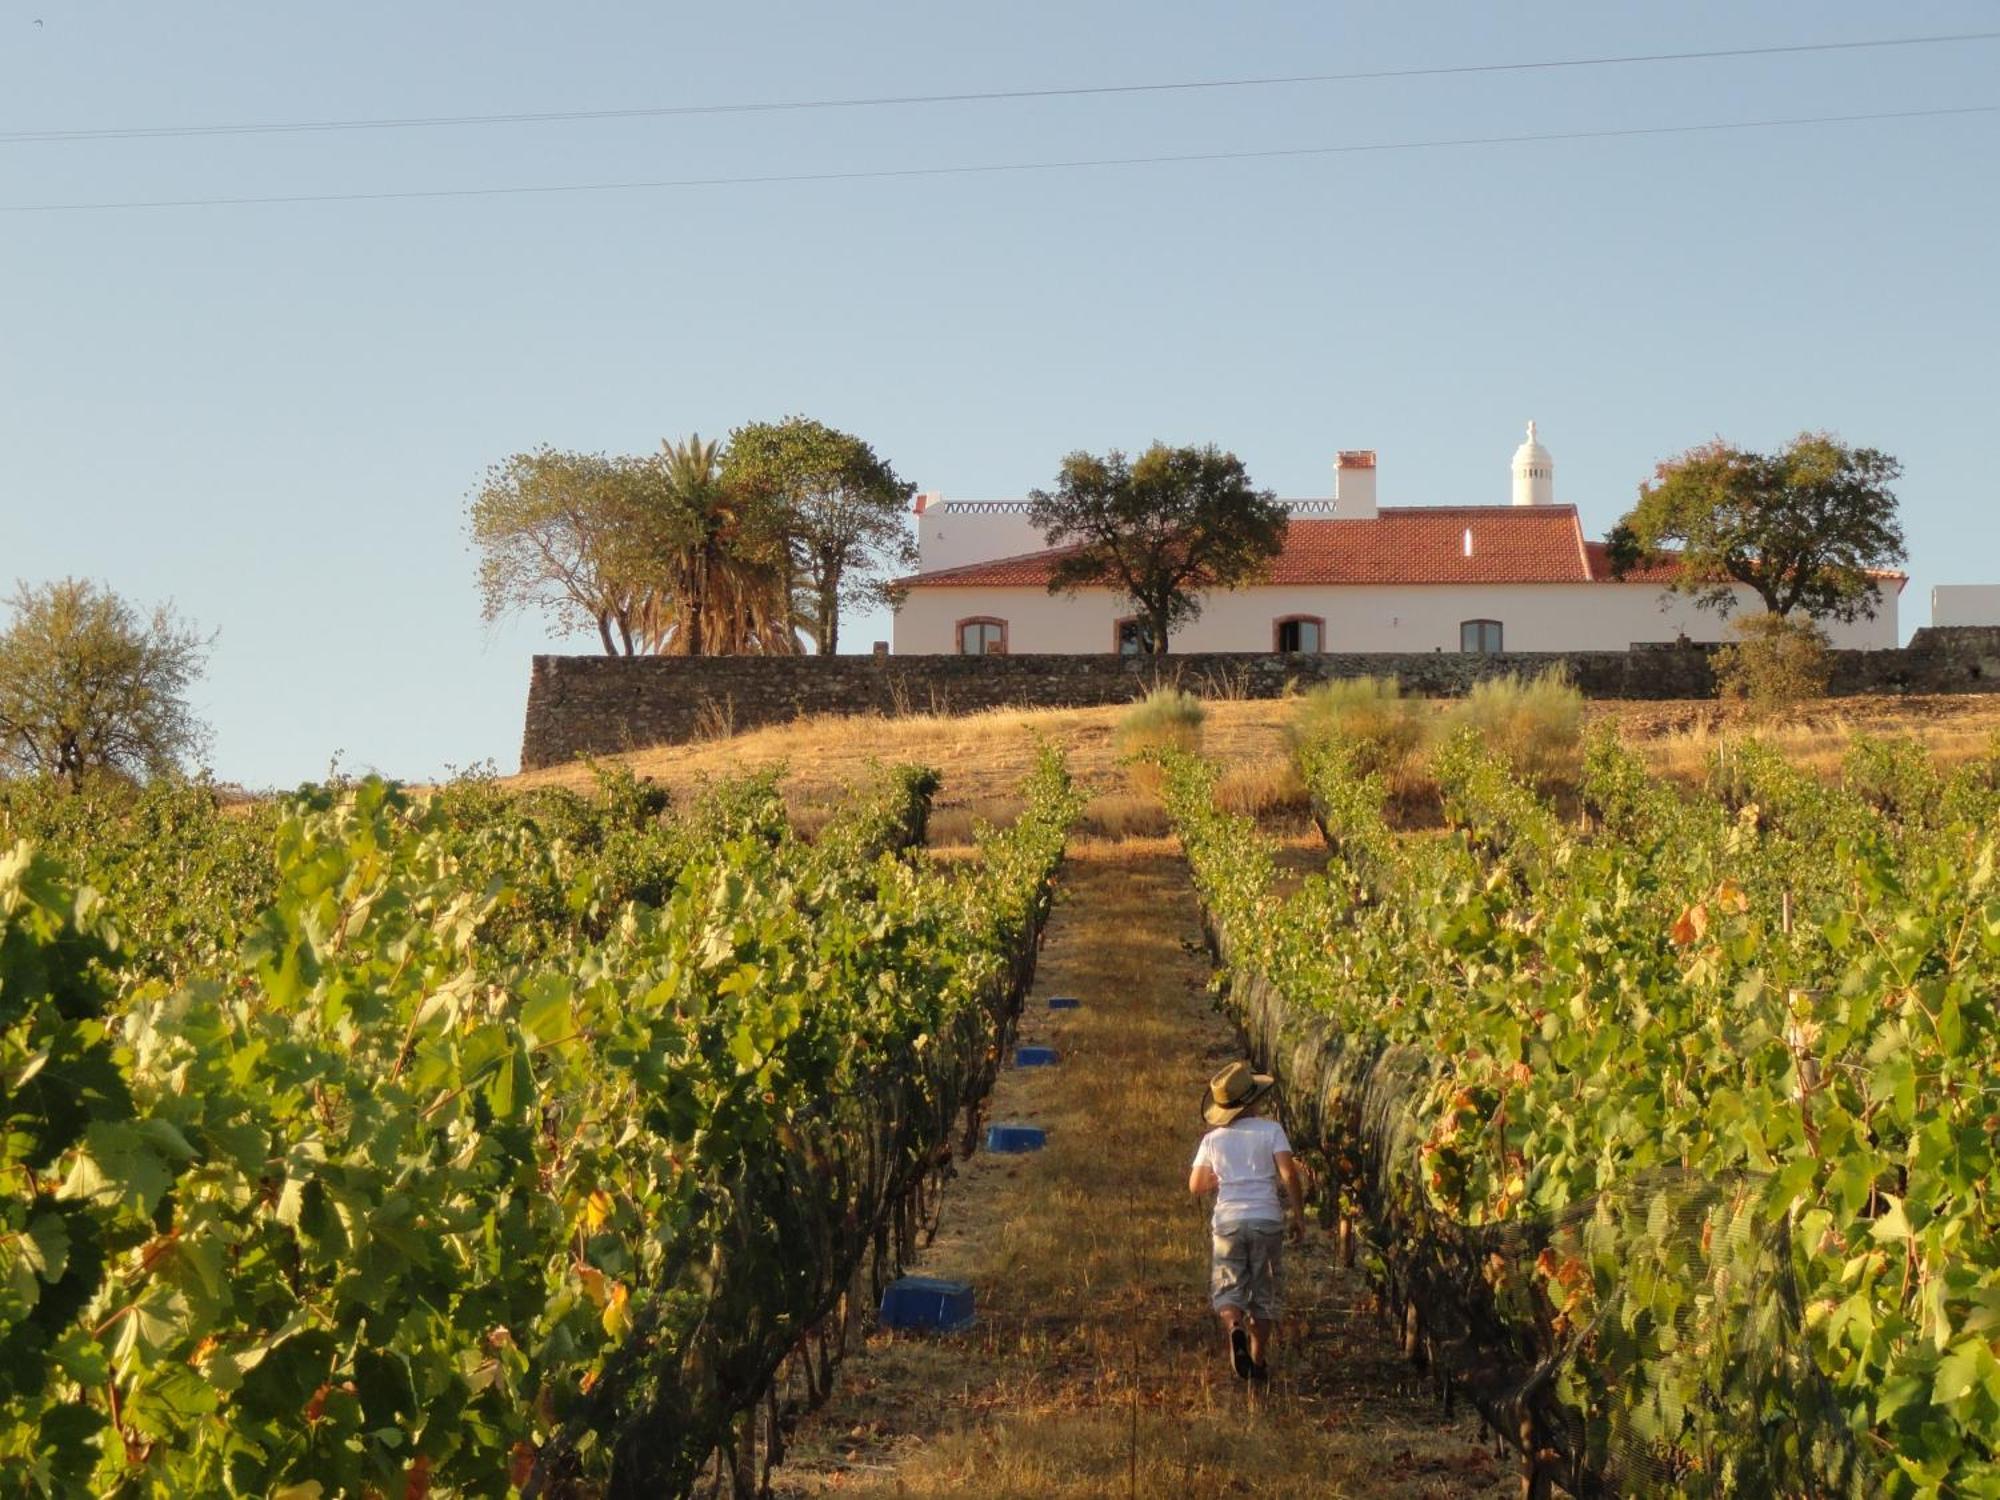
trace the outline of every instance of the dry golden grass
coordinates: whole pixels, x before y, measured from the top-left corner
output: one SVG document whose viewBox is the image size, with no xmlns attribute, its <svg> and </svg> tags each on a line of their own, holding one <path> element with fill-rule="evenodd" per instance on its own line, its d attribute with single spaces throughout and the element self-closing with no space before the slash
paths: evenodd
<svg viewBox="0 0 2000 1500">
<path fill-rule="evenodd" d="M 1360 1280 L 1337 1269 L 1323 1236 L 1292 1253 L 1291 1304 L 1269 1393 L 1253 1396 L 1228 1373 L 1205 1296 L 1206 1232 L 1201 1211 L 1185 1191 L 1186 1168 L 1201 1130 L 1195 1106 L 1202 1083 L 1236 1048 L 1209 1000 L 1192 893 L 1175 843 L 1159 839 L 1077 845 L 1023 1025 L 1023 1038 L 1057 1045 L 1061 1067 L 1004 1072 L 989 1117 L 1045 1126 L 1050 1144 L 1033 1156 L 972 1158 L 945 1198 L 941 1234 L 919 1269 L 974 1282 L 980 1321 L 971 1333 L 942 1338 L 879 1334 L 843 1371 L 832 1403 L 800 1428 L 776 1477 L 778 1493 L 990 1497 L 1353 1495 L 1408 1500 L 1511 1494 L 1518 1484 L 1463 1421 L 1447 1421 L 1376 1323 Z M 1048 1013 L 1044 997 L 1069 992 L 1086 999 L 1080 1012 Z"/>
<path fill-rule="evenodd" d="M 1131 784 L 1114 739 L 1127 705 L 1061 710 L 1005 709 L 967 715 L 824 716 L 687 745 L 655 747 L 616 758 L 682 797 L 703 779 L 782 763 L 790 767 L 785 791 L 795 819 L 810 829 L 878 762 L 917 761 L 939 768 L 945 778 L 933 814 L 934 841 L 968 841 L 975 819 L 1006 822 L 1018 806 L 1015 791 L 1043 741 L 1062 749 L 1081 783 L 1096 794 L 1083 831 L 1111 837 L 1159 835 L 1167 828 L 1154 797 Z M 1807 769 L 1832 776 L 1854 733 L 1906 734 L 1921 740 L 1947 766 L 1983 751 L 2000 728 L 2000 695 L 1834 699 L 1771 722 L 1730 718 L 1715 702 L 1601 702 L 1588 705 L 1592 722 L 1609 718 L 1660 774 L 1698 781 L 1719 737 L 1754 729 Z M 1225 768 L 1219 794 L 1226 806 L 1261 817 L 1289 818 L 1306 805 L 1291 764 L 1287 731 L 1295 711 L 1294 700 L 1207 700 L 1201 748 Z M 514 777 L 514 785 L 592 786 L 589 768 L 580 763 Z M 1424 802 L 1426 786 L 1405 788 L 1406 800 Z M 1442 714 L 1450 704 L 1434 700 L 1429 711 Z"/>
<path fill-rule="evenodd" d="M 1086 831 L 1116 836 L 1161 834 L 1167 826 L 1154 798 L 1133 788 L 1115 739 L 1126 705 L 1074 710 L 996 710 L 968 715 L 822 716 L 687 745 L 658 747 L 613 758 L 682 797 L 706 777 L 729 775 L 777 764 L 787 765 L 786 795 L 795 819 L 808 824 L 839 800 L 845 788 L 866 777 L 875 762 L 916 761 L 939 768 L 946 777 L 933 806 L 933 838 L 944 843 L 967 840 L 975 818 L 1005 822 L 1017 807 L 1016 790 L 1044 741 L 1062 749 L 1081 784 L 1098 794 L 1087 817 Z M 1289 774 L 1284 729 L 1290 709 L 1284 701 L 1209 702 L 1202 747 L 1244 773 L 1281 777 Z M 589 767 L 579 762 L 513 778 L 516 786 L 558 784 L 587 790 L 593 784 Z"/>
<path fill-rule="evenodd" d="M 1983 696 L 1892 700 L 1854 699 L 1834 701 L 1770 720 L 1728 716 L 1716 710 L 1639 741 L 1655 773 L 1692 784 L 1706 777 L 1711 756 L 1726 738 L 1752 733 L 1774 746 L 1798 767 L 1829 780 L 1838 775 L 1849 744 L 1857 734 L 1909 737 L 1921 742 L 1941 767 L 1948 768 L 1985 753 L 2000 730 L 2000 700 Z"/>
</svg>

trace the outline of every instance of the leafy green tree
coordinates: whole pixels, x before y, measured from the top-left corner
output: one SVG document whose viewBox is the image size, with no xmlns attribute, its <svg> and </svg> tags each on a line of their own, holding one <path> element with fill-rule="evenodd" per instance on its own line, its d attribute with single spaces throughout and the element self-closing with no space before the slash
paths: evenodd
<svg viewBox="0 0 2000 1500">
<path fill-rule="evenodd" d="M 781 505 L 796 583 L 793 590 L 795 622 L 823 655 L 836 652 L 842 608 L 882 600 L 887 570 L 914 564 L 916 555 L 904 515 L 914 491 L 864 440 L 800 415 L 777 422 L 748 424 L 732 432 L 722 464 L 726 482 L 775 499 Z"/>
<path fill-rule="evenodd" d="M 539 610 L 557 630 L 595 627 L 606 655 L 631 654 L 637 649 L 636 626 L 672 541 L 674 516 L 655 462 L 542 448 L 513 456 L 490 469 L 469 503 L 469 530 L 481 554 L 479 575 L 484 617 L 490 622 L 516 610 Z"/>
<path fill-rule="evenodd" d="M 1664 462 L 1609 538 L 1613 571 L 1621 575 L 1649 557 L 1677 549 L 1679 565 L 1670 587 L 1694 597 L 1697 605 L 1727 617 L 1736 603 L 1736 585 L 1748 586 L 1775 616 L 1800 611 L 1818 619 L 1845 621 L 1874 617 L 1878 596 L 1871 570 L 1894 567 L 1907 556 L 1891 483 L 1902 473 L 1898 460 L 1880 450 L 1848 447 L 1831 434 L 1806 432 L 1772 455 L 1756 453 L 1715 440 Z"/>
<path fill-rule="evenodd" d="M 648 649 L 665 655 L 797 655 L 799 646 L 792 620 L 790 556 L 782 506 L 766 493 L 725 480 L 718 444 L 692 435 L 682 443 L 664 443 L 661 455 L 652 462 L 665 523 L 661 533 L 663 544 L 639 610 L 636 634 Z"/>
<path fill-rule="evenodd" d="M 1261 575 L 1282 549 L 1288 516 L 1269 491 L 1255 490 L 1240 459 L 1213 446 L 1171 448 L 1157 442 L 1132 462 L 1116 449 L 1101 458 L 1081 451 L 1063 460 L 1055 489 L 1031 491 L 1031 519 L 1052 547 L 1071 548 L 1056 564 L 1049 592 L 1073 593 L 1088 586 L 1109 586 L 1130 600 L 1145 622 L 1150 653 L 1166 655 L 1171 629 L 1199 617 L 1202 591 L 1236 587 Z"/>
<path fill-rule="evenodd" d="M 0 769 L 52 775 L 76 789 L 95 772 L 142 776 L 172 773 L 205 748 L 209 733 L 188 704 L 187 693 L 202 671 L 210 639 L 180 622 L 168 606 L 155 610 L 149 620 L 116 594 L 89 581 L 69 578 L 39 586 L 19 585 L 12 600 L 13 620 L 0 639 Z"/>
</svg>

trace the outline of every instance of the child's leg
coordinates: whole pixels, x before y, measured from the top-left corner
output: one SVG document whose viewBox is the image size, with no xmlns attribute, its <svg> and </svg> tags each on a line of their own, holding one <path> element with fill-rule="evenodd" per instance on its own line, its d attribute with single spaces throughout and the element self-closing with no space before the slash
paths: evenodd
<svg viewBox="0 0 2000 1500">
<path fill-rule="evenodd" d="M 1258 1318 L 1253 1316 L 1248 1319 L 1248 1335 L 1253 1363 L 1261 1365 L 1268 1362 L 1269 1352 L 1275 1345 L 1280 1324 L 1276 1318 Z"/>
<path fill-rule="evenodd" d="M 1251 1357 L 1254 1364 L 1264 1366 L 1276 1341 L 1282 1304 L 1284 1242 L 1282 1228 L 1257 1234 L 1250 1258 L 1248 1323 Z"/>
<path fill-rule="evenodd" d="M 1211 1304 L 1219 1319 L 1225 1338 L 1225 1346 L 1231 1353 L 1232 1364 L 1236 1364 L 1234 1341 L 1239 1329 L 1244 1329 L 1249 1319 L 1249 1283 L 1250 1267 L 1247 1244 L 1240 1235 L 1216 1233 L 1212 1235 L 1211 1278 Z M 1238 1375 L 1247 1374 L 1247 1366 L 1237 1364 Z"/>
</svg>

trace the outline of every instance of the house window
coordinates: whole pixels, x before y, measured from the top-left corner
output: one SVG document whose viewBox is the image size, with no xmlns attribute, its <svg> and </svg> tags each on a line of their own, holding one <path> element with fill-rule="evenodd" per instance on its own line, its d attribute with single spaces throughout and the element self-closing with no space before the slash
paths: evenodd
<svg viewBox="0 0 2000 1500">
<path fill-rule="evenodd" d="M 1319 617 L 1296 616 L 1281 618 L 1275 622 L 1275 650 L 1281 653 L 1319 654 L 1323 649 L 1324 623 Z"/>
<path fill-rule="evenodd" d="M 1503 630 L 1501 622 L 1493 620 L 1477 619 L 1461 622 L 1461 652 L 1496 653 L 1503 651 Z"/>
<path fill-rule="evenodd" d="M 1135 617 L 1128 617 L 1117 622 L 1115 632 L 1116 651 L 1122 655 L 1138 655 L 1151 654 L 1153 647 L 1152 631 L 1146 621 Z"/>
<path fill-rule="evenodd" d="M 1007 622 L 993 617 L 973 617 L 957 622 L 957 647 L 959 654 L 985 655 L 990 654 L 1007 654 Z"/>
</svg>

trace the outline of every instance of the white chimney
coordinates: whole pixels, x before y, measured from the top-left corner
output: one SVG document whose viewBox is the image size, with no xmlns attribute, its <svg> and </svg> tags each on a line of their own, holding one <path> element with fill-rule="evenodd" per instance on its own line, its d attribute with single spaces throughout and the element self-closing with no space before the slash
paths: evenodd
<svg viewBox="0 0 2000 1500">
<path fill-rule="evenodd" d="M 1540 444 L 1537 437 L 1537 424 L 1531 420 L 1527 425 L 1526 439 L 1517 449 L 1512 462 L 1512 503 L 1516 506 L 1550 505 L 1554 503 L 1553 486 L 1553 461 L 1547 449 Z"/>
<path fill-rule="evenodd" d="M 1340 519 L 1375 519 L 1378 515 L 1376 481 L 1376 453 L 1372 450 L 1343 450 L 1337 454 L 1335 479 L 1334 516 Z"/>
</svg>

